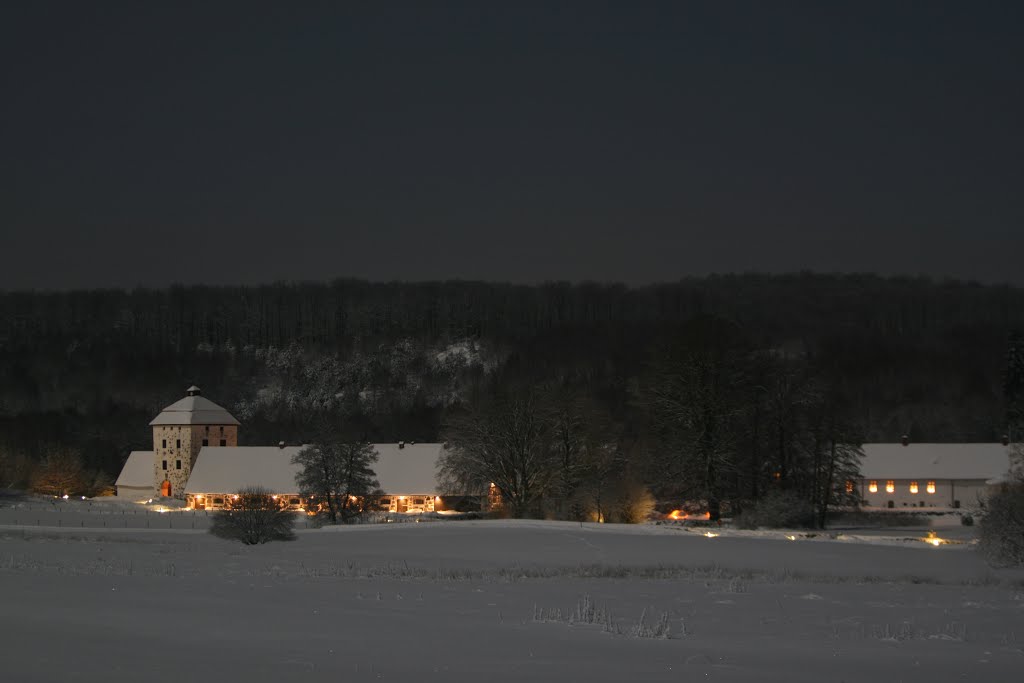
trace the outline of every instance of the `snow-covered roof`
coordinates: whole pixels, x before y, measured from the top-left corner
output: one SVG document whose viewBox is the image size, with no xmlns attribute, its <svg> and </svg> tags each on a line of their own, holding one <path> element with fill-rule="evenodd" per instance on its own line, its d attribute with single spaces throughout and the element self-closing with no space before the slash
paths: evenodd
<svg viewBox="0 0 1024 683">
<path fill-rule="evenodd" d="M 257 447 L 202 447 L 184 493 L 232 493 L 249 486 L 260 486 L 276 493 L 296 493 L 295 476 L 299 468 L 291 463 L 291 459 L 302 447 L 261 446 Z M 373 444 L 380 458 L 372 466 L 383 491 L 390 494 L 428 494 L 437 492 L 436 473 L 438 461 L 443 448 L 443 444 L 408 444 L 401 448 L 396 444 Z"/>
<path fill-rule="evenodd" d="M 439 459 L 443 449 L 443 444 L 435 443 L 426 443 L 406 444 L 400 449 L 397 443 L 374 444 L 379 460 L 372 466 L 383 491 L 390 494 L 416 494 L 436 493 L 438 489 L 436 473 Z"/>
<path fill-rule="evenodd" d="M 862 445 L 864 455 L 860 466 L 862 477 L 870 479 L 965 479 L 986 480 L 1002 478 L 1009 470 L 1013 447 L 995 443 L 972 443 L 950 444 L 926 443 L 903 445 L 899 443 L 873 443 Z"/>
<path fill-rule="evenodd" d="M 154 425 L 190 425 L 194 424 L 233 425 L 240 425 L 239 421 L 230 414 L 227 410 L 211 401 L 200 395 L 197 387 L 193 386 L 188 389 L 189 395 L 163 409 L 149 424 Z"/>
<path fill-rule="evenodd" d="M 131 451 L 115 483 L 119 487 L 152 487 L 154 483 L 154 451 Z"/>
<path fill-rule="evenodd" d="M 294 478 L 298 469 L 290 460 L 303 447 L 293 446 L 282 448 L 275 446 L 259 446 L 255 447 L 202 447 L 186 486 L 185 493 L 233 493 L 248 487 L 262 487 L 276 493 L 294 493 L 298 491 Z"/>
</svg>

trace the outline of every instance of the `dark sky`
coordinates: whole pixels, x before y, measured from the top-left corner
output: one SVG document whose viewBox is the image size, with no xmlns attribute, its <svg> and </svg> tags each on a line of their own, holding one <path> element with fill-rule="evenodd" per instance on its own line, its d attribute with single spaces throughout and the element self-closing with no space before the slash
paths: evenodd
<svg viewBox="0 0 1024 683">
<path fill-rule="evenodd" d="M 258 282 L 359 276 L 371 279 L 608 280 L 643 283 L 711 272 L 812 270 L 923 274 L 1024 283 L 1024 2 L 541 2 L 189 3 L 133 2 L 4 3 L 0 18 L 0 289 Z"/>
</svg>

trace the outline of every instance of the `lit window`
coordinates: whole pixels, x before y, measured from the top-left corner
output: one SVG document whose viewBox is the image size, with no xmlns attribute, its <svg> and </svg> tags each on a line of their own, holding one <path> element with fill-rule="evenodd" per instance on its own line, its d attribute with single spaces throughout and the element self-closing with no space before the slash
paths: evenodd
<svg viewBox="0 0 1024 683">
<path fill-rule="evenodd" d="M 889 493 L 894 493 L 895 491 L 895 485 L 894 480 L 887 480 L 886 485 L 886 492 Z"/>
<path fill-rule="evenodd" d="M 846 492 L 849 493 L 853 493 L 854 491 L 854 482 L 851 480 L 847 480 L 845 486 Z"/>
<path fill-rule="evenodd" d="M 927 494 L 934 494 L 936 491 L 936 485 L 935 481 L 928 481 L 926 486 Z"/>
<path fill-rule="evenodd" d="M 918 484 L 915 480 L 910 483 L 909 489 L 910 493 L 915 494 L 917 494 L 919 490 L 918 488 Z"/>
<path fill-rule="evenodd" d="M 877 493 L 878 489 L 878 485 L 877 480 L 871 480 L 869 483 L 869 492 L 872 493 Z"/>
</svg>

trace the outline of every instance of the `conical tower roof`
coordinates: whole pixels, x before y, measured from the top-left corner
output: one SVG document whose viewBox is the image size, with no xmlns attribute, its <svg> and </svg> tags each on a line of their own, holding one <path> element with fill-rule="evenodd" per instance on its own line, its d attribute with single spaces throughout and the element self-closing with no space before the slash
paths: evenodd
<svg viewBox="0 0 1024 683">
<path fill-rule="evenodd" d="M 153 426 L 158 425 L 192 425 L 196 424 L 227 425 L 240 425 L 239 421 L 235 418 L 224 408 L 201 396 L 199 388 L 194 385 L 187 390 L 188 395 L 163 409 L 149 424 Z"/>
</svg>

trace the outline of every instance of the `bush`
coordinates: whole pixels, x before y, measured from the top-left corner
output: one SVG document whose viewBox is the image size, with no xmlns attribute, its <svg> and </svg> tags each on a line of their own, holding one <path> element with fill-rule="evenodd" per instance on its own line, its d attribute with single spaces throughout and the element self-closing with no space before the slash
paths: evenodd
<svg viewBox="0 0 1024 683">
<path fill-rule="evenodd" d="M 736 525 L 742 528 L 754 529 L 759 527 L 778 528 L 806 528 L 815 526 L 814 508 L 793 491 L 771 491 L 763 497 L 747 505 L 735 519 Z"/>
<path fill-rule="evenodd" d="M 984 516 L 981 522 L 979 547 L 990 563 L 1003 566 L 1024 566 L 1024 483 L 1016 483 L 991 496 L 984 505 Z"/>
<path fill-rule="evenodd" d="M 961 524 L 964 526 L 974 526 L 974 520 L 973 516 L 969 514 L 966 514 L 961 517 Z"/>
<path fill-rule="evenodd" d="M 210 533 L 221 538 L 240 541 L 248 545 L 259 544 L 277 540 L 294 540 L 295 536 L 293 528 L 294 514 L 280 507 L 278 503 L 266 489 L 256 487 L 240 490 L 231 510 L 227 510 L 216 513 L 213 518 Z"/>
</svg>

